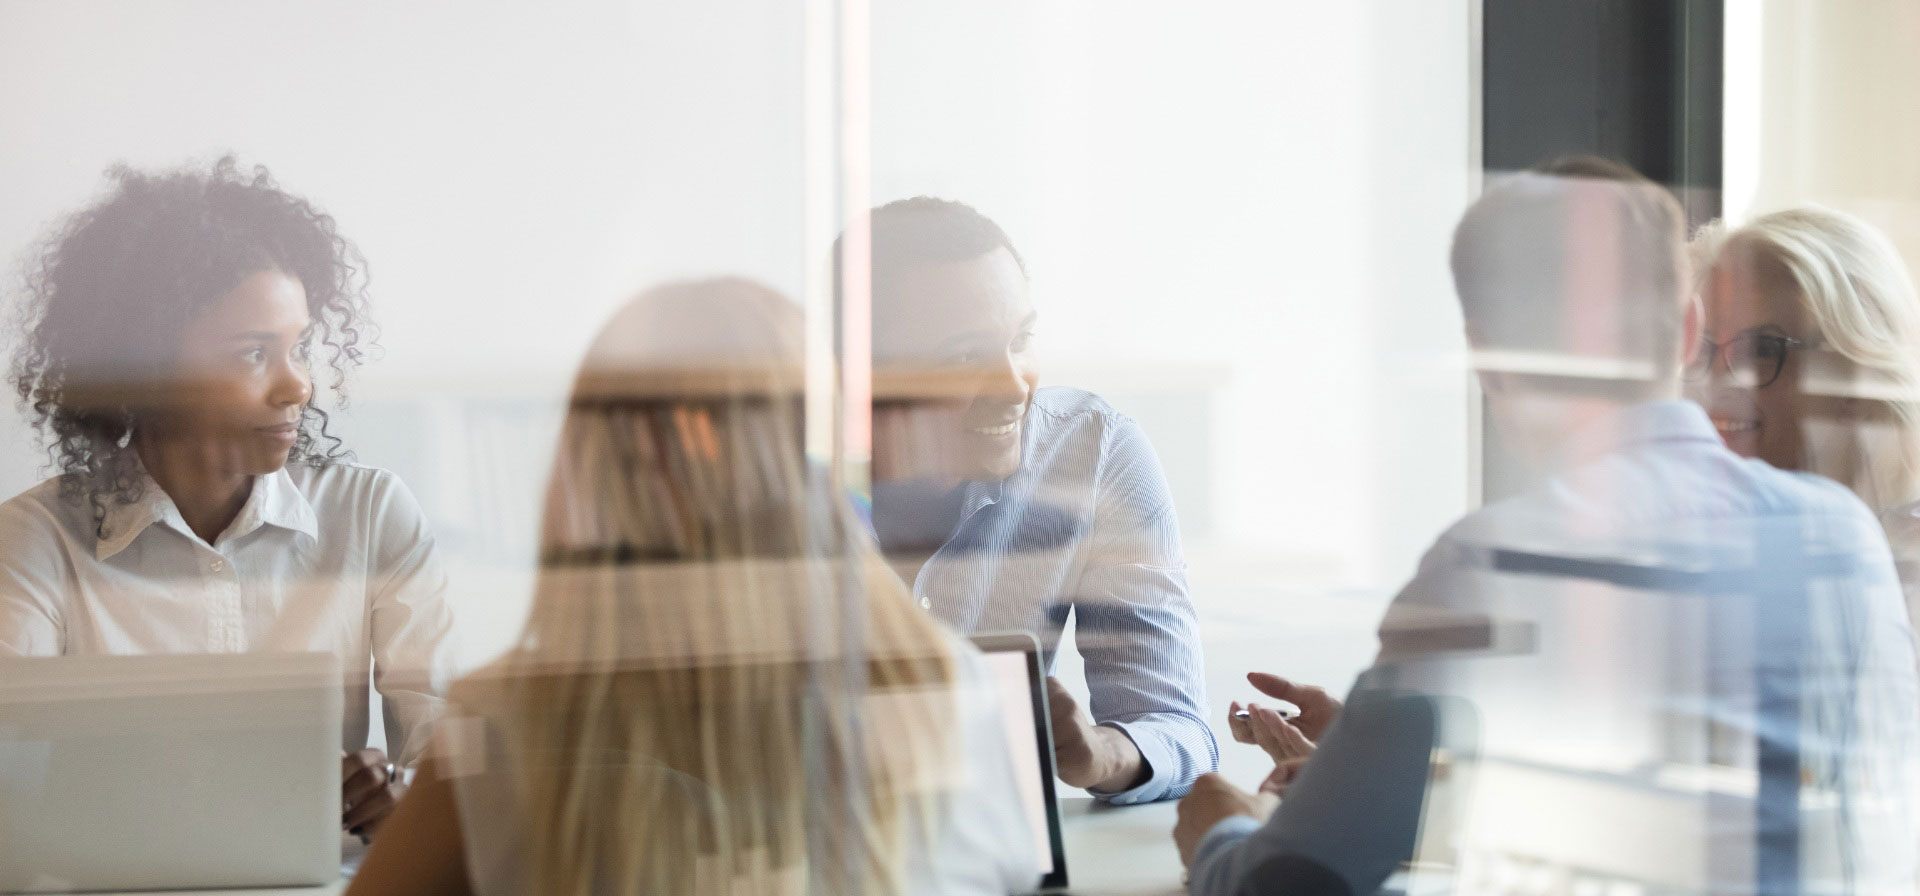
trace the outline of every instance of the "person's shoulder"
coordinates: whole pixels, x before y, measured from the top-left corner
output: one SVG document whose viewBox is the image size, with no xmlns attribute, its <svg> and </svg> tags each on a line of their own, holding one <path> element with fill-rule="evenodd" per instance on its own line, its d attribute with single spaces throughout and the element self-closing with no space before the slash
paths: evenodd
<svg viewBox="0 0 1920 896">
<path fill-rule="evenodd" d="M 1890 543 L 1882 517 L 1876 514 L 1849 488 L 1833 480 L 1810 473 L 1783 471 L 1761 464 L 1774 487 L 1781 493 L 1772 516 L 1783 518 L 1781 528 L 1791 537 L 1803 538 L 1816 550 L 1832 553 L 1863 553 L 1884 556 L 1898 556 L 1904 553 Z"/>
<path fill-rule="evenodd" d="M 1434 559 L 1476 557 L 1488 547 L 1596 557 L 1617 553 L 1622 557 L 1680 559 L 1720 556 L 1716 552 L 1748 548 L 1769 538 L 1785 538 L 1814 550 L 1844 552 L 1885 548 L 1879 521 L 1849 488 L 1811 473 L 1780 470 L 1757 459 L 1743 458 L 1717 444 L 1679 448 L 1654 447 L 1607 457 L 1520 493 L 1485 505 L 1450 525 L 1437 544 Z"/>
<path fill-rule="evenodd" d="M 1138 498 L 1165 503 L 1171 500 L 1164 482 L 1165 474 L 1158 454 L 1142 426 L 1099 396 L 1085 390 L 1067 387 L 1047 387 L 1036 391 L 1029 416 L 1031 432 L 1025 437 L 1026 458 L 1023 462 L 1023 473 L 1059 491 L 1087 487 L 1108 488 L 1117 486 Z"/>
<path fill-rule="evenodd" d="M 63 493 L 63 477 L 57 476 L 37 484 L 0 504 L 0 565 L 33 567 L 44 573 L 63 562 L 59 558 L 80 555 L 92 558 L 97 536 L 92 507 L 79 492 Z"/>
<path fill-rule="evenodd" d="M 1134 418 L 1119 410 L 1099 395 L 1079 388 L 1054 386 L 1037 389 L 1031 404 L 1030 416 L 1035 420 L 1036 435 L 1055 442 L 1082 438 L 1095 440 L 1109 447 L 1144 442 L 1144 433 Z"/>
<path fill-rule="evenodd" d="M 67 477 L 58 475 L 46 479 L 0 503 L 0 508 L 17 509 L 32 507 L 51 509 L 62 506 L 81 506 L 81 502 L 69 502 L 62 496 L 63 484 Z"/>
<path fill-rule="evenodd" d="M 63 492 L 64 476 L 54 476 L 0 503 L 0 530 L 7 541 L 63 532 L 74 537 L 92 537 L 94 528 L 92 508 L 83 497 L 69 495 Z"/>
<path fill-rule="evenodd" d="M 1836 516 L 1871 522 L 1876 517 L 1852 490 L 1832 479 L 1809 472 L 1778 469 L 1758 459 L 1740 458 L 1736 461 L 1744 476 L 1742 483 L 1748 489 L 1754 512 L 1764 515 Z"/>
<path fill-rule="evenodd" d="M 1115 421 L 1132 421 L 1098 395 L 1076 387 L 1048 386 L 1036 389 L 1031 404 L 1031 410 L 1057 423 L 1105 424 Z"/>
<path fill-rule="evenodd" d="M 370 526 L 397 525 L 407 528 L 414 526 L 424 514 L 417 499 L 398 475 L 390 470 L 349 461 L 333 461 L 323 464 L 290 463 L 285 469 L 288 476 L 311 505 L 324 526 L 330 525 L 329 521 L 346 519 L 363 520 Z"/>
<path fill-rule="evenodd" d="M 398 475 L 389 470 L 352 461 L 337 460 L 319 464 L 298 462 L 290 463 L 284 468 L 293 483 L 312 501 L 346 499 L 366 500 L 387 496 L 397 491 L 405 493 L 406 487 Z"/>
<path fill-rule="evenodd" d="M 1783 470 L 1758 459 L 1739 456 L 1705 428 L 1704 418 L 1699 432 L 1688 432 L 1685 438 L 1652 439 L 1557 475 L 1543 488 L 1517 499 L 1519 504 L 1546 507 L 1558 514 L 1578 513 L 1599 514 L 1618 519 L 1654 522 L 1691 521 L 1733 521 L 1836 515 L 1856 519 L 1872 515 L 1848 488 L 1830 479 L 1807 472 Z"/>
</svg>

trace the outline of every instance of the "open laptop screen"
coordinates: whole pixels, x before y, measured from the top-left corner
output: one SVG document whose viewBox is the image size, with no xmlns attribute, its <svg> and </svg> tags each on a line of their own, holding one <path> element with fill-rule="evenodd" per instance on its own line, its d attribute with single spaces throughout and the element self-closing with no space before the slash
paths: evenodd
<svg viewBox="0 0 1920 896">
<path fill-rule="evenodd" d="M 1029 634 L 974 635 L 973 642 L 983 652 L 997 686 L 1005 722 L 1006 741 L 1013 753 L 1012 759 L 1021 799 L 1036 839 L 1037 866 L 1035 870 L 1043 891 L 1066 886 L 1066 865 L 1055 787 L 1053 756 L 1045 680 L 1038 645 Z"/>
</svg>

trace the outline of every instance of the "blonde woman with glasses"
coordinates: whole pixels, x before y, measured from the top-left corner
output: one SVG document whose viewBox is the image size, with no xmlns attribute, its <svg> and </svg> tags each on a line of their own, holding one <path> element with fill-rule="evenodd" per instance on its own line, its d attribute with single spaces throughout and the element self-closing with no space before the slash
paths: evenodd
<svg viewBox="0 0 1920 896">
<path fill-rule="evenodd" d="M 1893 244 L 1873 226 L 1850 215 L 1813 206 L 1767 214 L 1733 230 L 1717 222 L 1703 227 L 1692 242 L 1696 276 L 1706 313 L 1706 335 L 1688 371 L 1697 393 L 1730 448 L 1778 467 L 1818 473 L 1847 485 L 1882 516 L 1913 607 L 1920 590 L 1920 402 L 1920 297 Z"/>
<path fill-rule="evenodd" d="M 504 659 L 454 688 L 458 711 L 353 883 L 352 896 L 390 893 L 571 894 L 1001 894 L 1033 887 L 1036 862 L 992 685 L 976 653 L 911 604 L 850 508 L 802 453 L 799 309 L 776 293 L 747 281 L 721 280 L 657 288 L 621 310 L 594 341 L 574 388 L 549 489 L 536 591 L 524 634 Z"/>
</svg>

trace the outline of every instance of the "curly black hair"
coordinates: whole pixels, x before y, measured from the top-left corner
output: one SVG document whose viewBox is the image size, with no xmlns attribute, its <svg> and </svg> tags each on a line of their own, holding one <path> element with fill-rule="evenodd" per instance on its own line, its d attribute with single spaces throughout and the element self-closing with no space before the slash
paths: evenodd
<svg viewBox="0 0 1920 896">
<path fill-rule="evenodd" d="M 141 479 L 132 440 L 143 413 L 143 392 L 162 382 L 187 323 L 209 304 L 260 271 L 279 270 L 303 285 L 313 326 L 311 347 L 323 346 L 339 406 L 345 406 L 347 372 L 360 364 L 376 333 L 368 317 L 365 258 L 337 230 L 334 219 L 306 200 L 281 190 L 264 166 L 245 171 L 230 154 L 208 167 L 146 172 L 117 164 L 106 171 L 112 187 L 104 198 L 71 216 L 48 237 L 27 267 L 25 302 L 20 306 L 17 332 L 23 335 L 9 371 L 21 407 L 38 431 L 69 502 L 89 501 L 97 525 L 110 504 L 139 500 Z M 309 399 L 289 461 L 319 466 L 352 457 L 328 430 L 328 414 Z"/>
</svg>

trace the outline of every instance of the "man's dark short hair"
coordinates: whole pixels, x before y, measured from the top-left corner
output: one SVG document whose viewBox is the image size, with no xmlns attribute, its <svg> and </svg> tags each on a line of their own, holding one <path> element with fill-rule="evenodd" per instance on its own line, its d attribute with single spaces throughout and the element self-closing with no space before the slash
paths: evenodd
<svg viewBox="0 0 1920 896">
<path fill-rule="evenodd" d="M 872 268 L 875 285 L 883 283 L 891 272 L 917 265 L 965 262 L 1004 248 L 1010 253 L 1024 276 L 1026 270 L 1024 260 L 1004 230 L 995 222 L 966 203 L 927 196 L 921 196 L 889 202 L 867 213 L 870 227 Z M 839 283 L 845 233 L 834 243 L 834 283 Z"/>
</svg>

